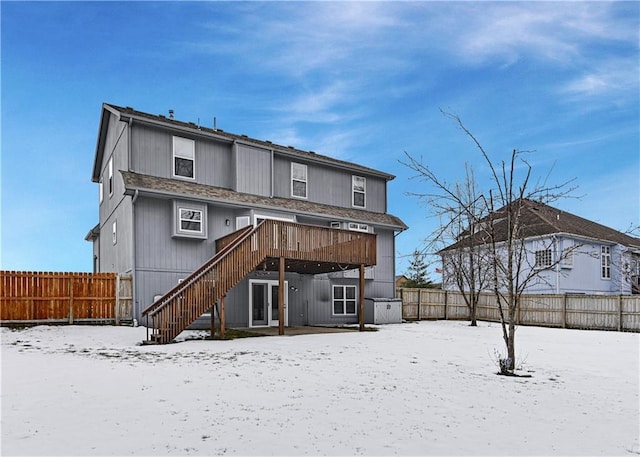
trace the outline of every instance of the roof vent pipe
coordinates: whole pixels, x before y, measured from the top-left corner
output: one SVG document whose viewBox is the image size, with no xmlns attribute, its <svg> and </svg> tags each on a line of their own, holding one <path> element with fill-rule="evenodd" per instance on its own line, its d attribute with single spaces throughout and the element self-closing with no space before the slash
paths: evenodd
<svg viewBox="0 0 640 457">
<path fill-rule="evenodd" d="M 174 110 L 172 109 L 170 109 L 168 110 L 169 116 L 170 119 L 174 119 Z"/>
<path fill-rule="evenodd" d="M 214 115 L 213 122 L 213 130 L 216 131 L 217 129 L 217 119 Z"/>
</svg>

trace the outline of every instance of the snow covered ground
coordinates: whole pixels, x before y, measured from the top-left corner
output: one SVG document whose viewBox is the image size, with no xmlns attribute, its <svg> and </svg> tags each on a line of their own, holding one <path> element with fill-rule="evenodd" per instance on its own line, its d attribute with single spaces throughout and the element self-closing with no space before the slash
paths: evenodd
<svg viewBox="0 0 640 457">
<path fill-rule="evenodd" d="M 501 332 L 498 324 L 482 323 L 475 329 L 462 322 L 439 321 L 380 326 L 379 331 L 239 339 L 231 341 L 194 340 L 163 346 L 138 346 L 145 335 L 145 328 L 70 326 L 50 327 L 42 326 L 16 331 L 2 328 L 1 455 L 409 455 L 639 455 L 639 334 L 520 327 L 517 336 L 517 349 L 531 378 L 511 378 L 495 375 L 494 350 L 502 350 Z"/>
</svg>

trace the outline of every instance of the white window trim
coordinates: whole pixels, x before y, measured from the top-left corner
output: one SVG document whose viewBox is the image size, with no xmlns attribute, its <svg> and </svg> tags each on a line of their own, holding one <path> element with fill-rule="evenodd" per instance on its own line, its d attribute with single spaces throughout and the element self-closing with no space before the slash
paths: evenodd
<svg viewBox="0 0 640 457">
<path fill-rule="evenodd" d="M 110 198 L 113 194 L 114 189 L 113 180 L 113 158 L 112 156 L 109 160 L 108 165 L 108 186 L 109 196 Z"/>
<path fill-rule="evenodd" d="M 601 279 L 606 280 L 611 280 L 611 251 L 610 246 L 601 246 L 600 261 L 600 265 Z"/>
<path fill-rule="evenodd" d="M 174 178 L 188 180 L 195 180 L 196 172 L 195 149 L 195 141 L 191 139 L 177 136 L 172 136 L 172 175 Z M 191 160 L 193 164 L 192 168 L 193 176 L 189 176 L 179 175 L 176 172 L 176 158 Z M 176 140 L 181 141 L 188 142 L 192 145 L 190 154 L 183 154 L 177 153 L 176 148 Z"/>
<path fill-rule="evenodd" d="M 361 176 L 352 175 L 352 207 L 359 208 L 366 208 L 366 178 Z M 361 206 L 355 204 L 355 193 L 359 193 L 363 194 L 363 205 Z M 356 180 L 362 180 L 364 189 L 364 191 L 356 190 Z"/>
<path fill-rule="evenodd" d="M 342 223 L 338 221 L 333 221 L 331 222 L 330 223 L 330 227 L 333 228 L 337 229 L 341 229 L 342 225 Z"/>
<path fill-rule="evenodd" d="M 112 224 L 112 241 L 113 245 L 116 245 L 117 241 L 117 220 L 113 220 L 115 221 Z"/>
<path fill-rule="evenodd" d="M 204 220 L 204 210 L 189 208 L 178 206 L 178 214 L 179 232 L 188 232 L 194 234 L 200 234 L 200 235 L 204 233 L 203 226 Z M 192 222 L 198 224 L 200 228 L 196 230 L 182 227 L 182 223 L 186 221 L 187 222 Z M 190 212 L 199 214 L 199 218 L 191 218 L 183 217 L 183 212 Z"/>
<path fill-rule="evenodd" d="M 368 233 L 369 231 L 369 226 L 366 224 L 354 222 L 349 222 L 348 225 L 348 230 L 362 232 Z"/>
<path fill-rule="evenodd" d="M 173 207 L 172 215 L 173 219 L 173 225 L 172 236 L 177 237 L 199 239 L 206 239 L 208 235 L 208 230 L 207 221 L 208 217 L 206 204 L 188 202 L 173 200 Z M 188 211 L 199 212 L 201 216 L 200 223 L 200 230 L 182 229 L 182 221 L 187 219 L 183 219 L 181 214 L 183 210 Z"/>
<path fill-rule="evenodd" d="M 288 222 L 295 222 L 295 216 L 270 216 L 259 214 L 254 214 L 253 224 L 254 228 L 256 225 L 257 227 L 258 219 L 271 220 L 281 221 Z"/>
<path fill-rule="evenodd" d="M 332 316 L 344 317 L 345 316 L 357 316 L 358 310 L 358 287 L 354 285 L 336 285 L 332 285 L 331 306 Z M 335 290 L 338 288 L 343 289 L 343 299 L 337 299 L 342 301 L 344 313 L 335 313 L 335 301 L 337 301 L 335 297 Z M 347 313 L 346 310 L 347 309 L 346 305 L 347 301 L 351 301 L 351 299 L 347 299 L 346 288 L 354 288 L 354 313 Z"/>
<path fill-rule="evenodd" d="M 99 182 L 99 203 L 102 204 L 104 197 L 104 190 L 103 179 L 101 178 Z"/>
<path fill-rule="evenodd" d="M 292 198 L 307 199 L 308 197 L 308 168 L 306 164 L 296 163 L 298 162 L 291 162 L 291 194 Z M 294 194 L 294 182 L 303 182 L 305 186 L 305 195 L 303 196 Z M 304 179 L 294 178 L 294 169 L 296 166 L 303 167 L 304 171 Z"/>
</svg>

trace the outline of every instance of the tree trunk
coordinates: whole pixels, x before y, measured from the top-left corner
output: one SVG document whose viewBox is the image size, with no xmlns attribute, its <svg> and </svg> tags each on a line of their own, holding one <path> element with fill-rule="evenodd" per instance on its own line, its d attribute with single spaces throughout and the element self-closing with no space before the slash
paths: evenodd
<svg viewBox="0 0 640 457">
<path fill-rule="evenodd" d="M 509 327 L 507 349 L 508 365 L 508 369 L 512 371 L 515 369 L 515 324 L 512 319 L 509 323 Z"/>
<path fill-rule="evenodd" d="M 477 326 L 477 316 L 476 318 L 477 312 L 477 306 L 478 305 L 474 304 L 470 307 L 470 326 Z"/>
</svg>

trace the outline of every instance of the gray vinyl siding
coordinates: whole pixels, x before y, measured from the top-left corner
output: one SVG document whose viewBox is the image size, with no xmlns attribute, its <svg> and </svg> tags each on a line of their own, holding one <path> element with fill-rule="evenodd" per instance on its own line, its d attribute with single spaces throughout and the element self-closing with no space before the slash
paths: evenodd
<svg viewBox="0 0 640 457">
<path fill-rule="evenodd" d="M 132 170 L 138 173 L 167 178 L 173 178 L 173 135 L 195 140 L 195 161 L 194 166 L 196 182 L 203 184 L 226 188 L 232 188 L 232 178 L 229 172 L 231 168 L 231 148 L 229 144 L 198 137 L 185 135 L 178 135 L 152 127 L 134 123 L 132 138 Z"/>
<path fill-rule="evenodd" d="M 252 147 L 241 144 L 236 144 L 234 154 L 235 166 L 234 170 L 235 184 L 234 190 L 238 192 L 246 193 L 263 196 L 271 196 L 271 153 L 269 150 Z"/>
<path fill-rule="evenodd" d="M 352 208 L 352 172 L 336 168 L 332 168 L 314 163 L 293 160 L 289 158 L 276 155 L 274 162 L 274 193 L 275 197 L 291 198 L 291 163 L 295 162 L 307 165 L 307 200 L 313 202 L 348 208 Z M 386 181 L 381 178 L 359 174 L 366 178 L 366 210 L 381 213 L 386 212 Z"/>
</svg>

